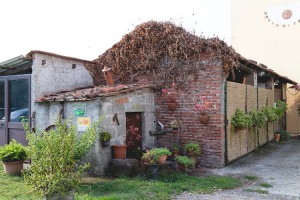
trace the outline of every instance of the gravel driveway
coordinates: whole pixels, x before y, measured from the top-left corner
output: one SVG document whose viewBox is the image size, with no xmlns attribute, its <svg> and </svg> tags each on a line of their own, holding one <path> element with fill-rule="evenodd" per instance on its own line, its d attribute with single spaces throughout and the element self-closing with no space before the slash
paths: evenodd
<svg viewBox="0 0 300 200">
<path fill-rule="evenodd" d="M 238 189 L 218 191 L 212 194 L 199 195 L 184 193 L 173 198 L 180 200 L 184 199 L 191 200 L 195 199 L 208 200 L 229 200 L 233 199 L 244 200 L 281 200 L 290 199 L 294 200 L 299 199 L 300 195 L 300 140 L 290 139 L 289 141 L 276 143 L 277 142 L 272 142 L 265 146 L 253 152 L 241 159 L 221 169 L 208 169 L 208 173 L 238 177 L 242 179 L 244 183 L 242 187 Z"/>
</svg>

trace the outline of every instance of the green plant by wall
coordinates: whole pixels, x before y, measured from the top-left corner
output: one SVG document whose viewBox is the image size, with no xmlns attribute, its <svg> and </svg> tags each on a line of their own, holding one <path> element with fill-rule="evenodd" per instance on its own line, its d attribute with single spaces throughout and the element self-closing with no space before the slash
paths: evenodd
<svg viewBox="0 0 300 200">
<path fill-rule="evenodd" d="M 263 108 L 262 111 L 265 115 L 267 118 L 269 122 L 273 122 L 279 119 L 275 111 L 274 107 L 267 106 Z"/>
<path fill-rule="evenodd" d="M 100 138 L 101 142 L 106 142 L 110 141 L 111 137 L 112 137 L 110 133 L 105 131 L 101 131 L 100 134 Z"/>
<path fill-rule="evenodd" d="M 189 157 L 185 156 L 179 156 L 175 158 L 175 161 L 187 168 L 191 167 L 193 166 L 193 162 Z"/>
<path fill-rule="evenodd" d="M 236 110 L 233 116 L 232 115 L 231 123 L 234 127 L 239 128 L 246 128 L 250 126 L 251 124 L 251 119 L 249 115 L 239 109 L 236 109 Z"/>
<path fill-rule="evenodd" d="M 21 161 L 26 159 L 27 157 L 26 148 L 21 144 L 16 142 L 16 140 L 12 139 L 12 141 L 4 146 L 0 147 L 0 160 L 2 160 L 4 162 L 8 162 Z"/>
<path fill-rule="evenodd" d="M 79 162 L 92 147 L 95 143 L 98 136 L 97 132 L 98 126 L 103 117 L 100 117 L 99 121 L 95 123 L 82 134 L 79 134 L 76 127 L 72 124 L 71 120 L 64 120 L 58 119 L 55 124 L 55 129 L 50 130 L 47 132 L 31 132 L 28 123 L 23 122 L 27 135 L 28 143 L 28 155 L 32 162 L 30 167 L 23 172 L 25 182 L 31 189 L 31 191 L 42 196 L 45 196 L 53 194 L 62 194 L 68 192 L 77 188 L 81 177 L 84 170 L 89 167 L 89 164 L 80 165 Z"/>
<path fill-rule="evenodd" d="M 280 141 L 287 141 L 289 139 L 290 135 L 290 133 L 286 130 L 281 129 L 279 132 L 280 134 Z"/>
<path fill-rule="evenodd" d="M 184 148 L 187 153 L 191 153 L 197 155 L 198 155 L 202 152 L 201 151 L 200 147 L 198 143 L 191 142 L 189 143 L 184 144 Z"/>
<path fill-rule="evenodd" d="M 142 159 L 144 162 L 153 164 L 157 162 L 160 156 L 166 155 L 168 156 L 172 155 L 172 154 L 168 148 L 155 148 L 153 149 L 152 149 L 143 154 Z"/>
<path fill-rule="evenodd" d="M 275 114 L 279 117 L 277 118 L 282 118 L 287 110 L 287 105 L 285 101 L 280 100 L 276 100 L 275 104 L 276 106 L 274 108 Z"/>
<path fill-rule="evenodd" d="M 265 126 L 266 122 L 266 118 L 265 114 L 261 111 L 251 111 L 250 110 L 249 115 L 251 119 L 251 126 L 257 127 L 259 128 L 263 127 L 264 124 Z"/>
</svg>

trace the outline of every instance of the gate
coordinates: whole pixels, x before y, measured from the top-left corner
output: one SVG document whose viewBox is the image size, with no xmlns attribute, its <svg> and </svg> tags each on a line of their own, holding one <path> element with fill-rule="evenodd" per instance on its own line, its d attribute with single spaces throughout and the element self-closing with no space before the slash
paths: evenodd
<svg viewBox="0 0 300 200">
<path fill-rule="evenodd" d="M 23 117 L 28 119 L 30 112 L 30 75 L 16 75 L 14 76 L 4 76 L 0 77 L 0 146 L 7 144 L 13 139 L 22 144 L 27 146 L 26 134 L 24 130 L 23 126 L 21 122 L 22 118 Z"/>
</svg>

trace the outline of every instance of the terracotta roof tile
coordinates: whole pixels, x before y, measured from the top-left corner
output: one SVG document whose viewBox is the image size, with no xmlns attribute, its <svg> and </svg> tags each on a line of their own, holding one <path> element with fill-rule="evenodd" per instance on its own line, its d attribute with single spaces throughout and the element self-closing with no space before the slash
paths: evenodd
<svg viewBox="0 0 300 200">
<path fill-rule="evenodd" d="M 71 91 L 64 91 L 54 94 L 50 94 L 42 96 L 44 97 L 36 98 L 35 101 L 37 102 L 41 102 L 62 101 L 88 101 L 97 98 L 101 97 L 114 96 L 120 94 L 126 93 L 145 88 L 152 88 L 152 85 L 146 85 L 130 84 L 128 85 L 106 86 L 98 86 L 83 88 Z"/>
</svg>

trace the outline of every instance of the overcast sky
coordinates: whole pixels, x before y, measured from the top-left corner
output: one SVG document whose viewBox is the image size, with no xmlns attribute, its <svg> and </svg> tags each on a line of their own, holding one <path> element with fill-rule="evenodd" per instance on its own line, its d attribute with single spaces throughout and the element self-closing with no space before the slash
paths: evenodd
<svg viewBox="0 0 300 200">
<path fill-rule="evenodd" d="M 205 37 L 211 37 L 215 35 L 229 44 L 231 35 L 230 30 L 231 29 L 230 20 L 231 15 L 230 0 L 119 0 L 110 0 L 106 1 L 96 0 L 2 0 L 0 3 L 1 12 L 0 10 L 0 62 L 1 62 L 20 55 L 25 55 L 32 50 L 42 50 L 68 56 L 77 57 L 83 59 L 92 60 L 116 43 L 127 33 L 133 30 L 135 26 L 148 20 L 165 21 L 170 20 L 190 31 L 195 31 L 199 36 L 202 32 Z"/>
</svg>

